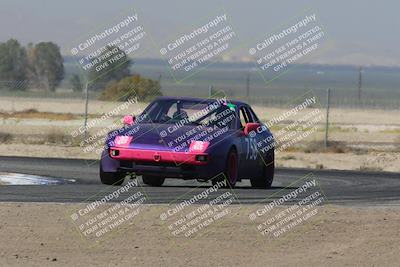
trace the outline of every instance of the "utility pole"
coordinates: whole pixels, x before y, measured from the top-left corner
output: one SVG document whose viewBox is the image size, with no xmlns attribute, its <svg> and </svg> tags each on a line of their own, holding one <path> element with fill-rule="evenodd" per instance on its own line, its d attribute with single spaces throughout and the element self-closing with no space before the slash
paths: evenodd
<svg viewBox="0 0 400 267">
<path fill-rule="evenodd" d="M 362 81 L 362 68 L 360 65 L 359 69 L 359 73 L 358 86 L 358 100 L 362 99 L 361 98 Z"/>
</svg>

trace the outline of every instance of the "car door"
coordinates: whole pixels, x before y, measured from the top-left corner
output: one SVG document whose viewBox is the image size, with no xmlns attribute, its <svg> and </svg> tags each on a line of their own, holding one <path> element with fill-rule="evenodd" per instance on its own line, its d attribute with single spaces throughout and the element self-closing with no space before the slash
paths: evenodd
<svg viewBox="0 0 400 267">
<path fill-rule="evenodd" d="M 258 174 L 258 169 L 259 169 L 258 165 L 259 157 L 258 153 L 257 148 L 256 138 L 252 136 L 248 135 L 241 134 L 241 139 L 242 149 L 240 157 L 241 157 L 241 164 L 243 172 L 242 176 L 248 178 Z M 256 122 L 251 114 L 248 109 L 247 105 L 242 105 L 239 109 L 240 127 L 240 131 L 243 131 L 246 123 L 252 122 Z"/>
<path fill-rule="evenodd" d="M 263 171 L 264 164 L 268 164 L 268 162 L 266 162 L 267 154 L 271 154 L 271 150 L 267 149 L 265 149 L 272 145 L 273 141 L 273 137 L 271 133 L 267 127 L 263 124 L 261 122 L 258 118 L 257 116 L 250 106 L 247 107 L 250 116 L 252 117 L 254 122 L 260 123 L 261 126 L 259 130 L 255 136 L 256 148 L 257 148 L 258 158 L 257 157 L 259 171 Z M 261 144 L 260 146 L 256 144 Z"/>
</svg>

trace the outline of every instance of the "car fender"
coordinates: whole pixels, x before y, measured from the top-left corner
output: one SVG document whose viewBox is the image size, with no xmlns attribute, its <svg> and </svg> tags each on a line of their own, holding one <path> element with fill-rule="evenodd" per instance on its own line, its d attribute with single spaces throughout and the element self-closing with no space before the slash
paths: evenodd
<svg viewBox="0 0 400 267">
<path fill-rule="evenodd" d="M 117 160 L 111 158 L 108 152 L 108 149 L 104 149 L 102 153 L 100 163 L 102 168 L 104 172 L 117 172 L 119 167 L 120 167 L 120 162 Z"/>
</svg>

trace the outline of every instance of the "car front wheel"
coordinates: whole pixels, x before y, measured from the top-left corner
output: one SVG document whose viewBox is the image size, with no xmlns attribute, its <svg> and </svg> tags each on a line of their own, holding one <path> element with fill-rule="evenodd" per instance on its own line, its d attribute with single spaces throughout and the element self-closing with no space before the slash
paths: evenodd
<svg viewBox="0 0 400 267">
<path fill-rule="evenodd" d="M 235 185 L 238 179 L 238 155 L 235 148 L 231 148 L 227 156 L 225 167 L 224 174 L 225 177 L 220 176 L 212 180 L 212 184 L 216 186 L 217 182 L 221 181 L 225 179 L 226 185 L 223 187 L 228 188 L 233 188 Z"/>
</svg>

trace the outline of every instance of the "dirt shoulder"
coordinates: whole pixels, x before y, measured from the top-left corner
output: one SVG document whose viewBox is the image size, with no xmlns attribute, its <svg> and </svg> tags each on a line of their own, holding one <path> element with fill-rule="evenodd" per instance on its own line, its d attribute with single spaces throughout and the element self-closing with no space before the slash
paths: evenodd
<svg viewBox="0 0 400 267">
<path fill-rule="evenodd" d="M 391 266 L 400 261 L 399 247 L 400 243 L 400 213 L 398 207 L 354 207 L 324 206 L 319 208 L 318 214 L 278 238 L 264 238 L 256 231 L 255 226 L 248 218 L 249 211 L 254 210 L 256 206 L 233 206 L 232 211 L 235 216 L 227 218 L 222 224 L 209 225 L 207 234 L 193 238 L 173 237 L 160 222 L 159 214 L 166 209 L 165 205 L 147 206 L 130 225 L 123 225 L 117 234 L 94 247 L 89 247 L 87 241 L 83 240 L 67 215 L 70 210 L 78 209 L 78 204 L 0 203 L 0 266 L 233 266 L 288 266 L 292 265 L 303 266 L 307 265 L 314 266 Z"/>
<path fill-rule="evenodd" d="M 377 171 L 400 172 L 400 152 L 369 152 L 364 154 L 346 153 L 315 153 L 293 152 L 281 152 L 276 157 L 276 166 L 281 167 L 320 169 L 354 170 L 369 171 Z M 58 145 L 44 145 L 40 144 L 36 145 L 26 144 L 0 144 L 0 155 L 7 156 L 37 157 L 54 158 L 76 158 L 97 160 L 101 157 L 92 153 L 86 153 L 79 147 L 73 147 Z"/>
</svg>

